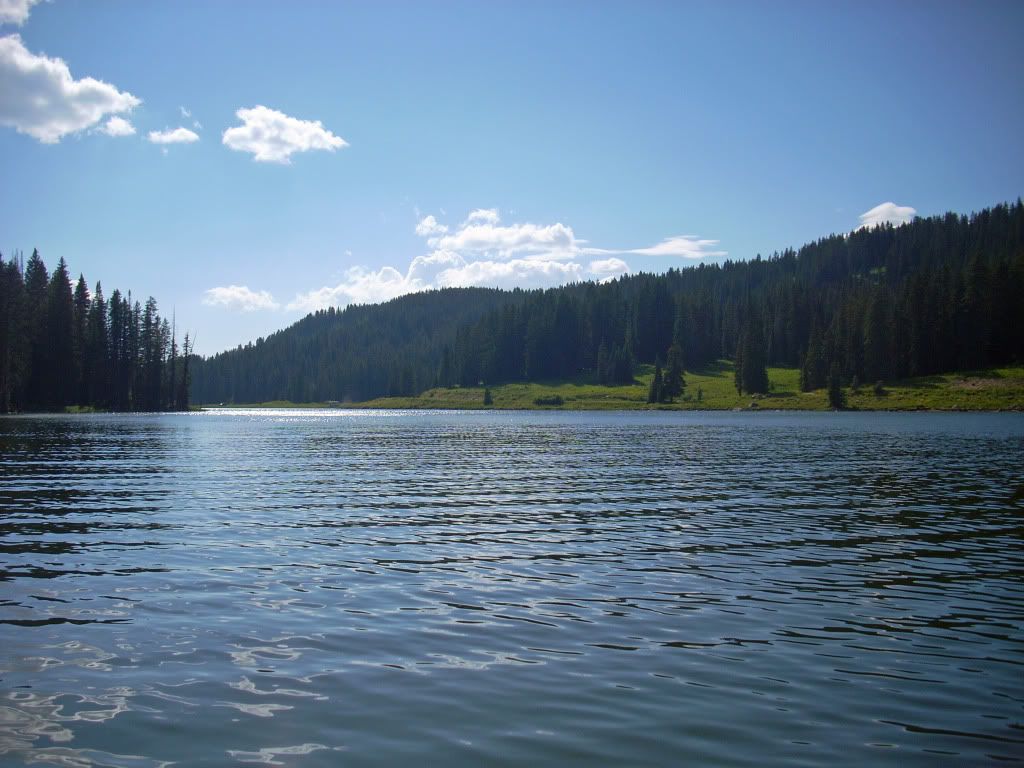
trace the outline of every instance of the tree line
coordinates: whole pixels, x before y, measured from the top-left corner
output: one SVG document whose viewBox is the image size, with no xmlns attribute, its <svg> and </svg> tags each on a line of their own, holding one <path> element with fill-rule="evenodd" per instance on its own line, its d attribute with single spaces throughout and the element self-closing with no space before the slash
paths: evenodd
<svg viewBox="0 0 1024 768">
<path fill-rule="evenodd" d="M 61 258 L 51 275 L 37 250 L 26 262 L 19 254 L 5 261 L 0 254 L 0 412 L 37 411 L 63 411 L 68 405 L 118 411 L 187 410 L 189 404 L 191 344 L 188 334 L 179 348 L 173 323 L 159 315 L 156 300 L 151 297 L 143 304 L 116 290 L 106 300 L 99 281 L 91 293 L 82 275 L 73 289 L 65 259 Z"/>
<path fill-rule="evenodd" d="M 1020 199 L 967 216 L 953 213 L 829 237 L 764 258 L 673 269 L 662 275 L 636 274 L 605 283 L 581 283 L 545 290 L 450 289 L 406 296 L 384 304 L 320 311 L 265 339 L 194 363 L 193 399 L 198 402 L 220 402 L 360 400 L 389 395 L 412 395 L 430 387 L 586 377 L 608 384 L 632 381 L 638 363 L 674 369 L 667 391 L 663 374 L 656 398 L 671 398 L 676 388 L 675 369 L 701 370 L 724 358 L 735 360 L 736 386 L 742 392 L 765 392 L 769 386 L 767 366 L 799 367 L 802 389 L 813 390 L 837 383 L 874 382 L 1024 361 L 1024 207 Z"/>
</svg>

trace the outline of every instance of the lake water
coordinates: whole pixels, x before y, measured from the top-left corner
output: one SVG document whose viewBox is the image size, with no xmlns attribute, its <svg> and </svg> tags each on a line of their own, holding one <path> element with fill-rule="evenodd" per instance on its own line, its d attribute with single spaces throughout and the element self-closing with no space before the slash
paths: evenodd
<svg viewBox="0 0 1024 768">
<path fill-rule="evenodd" d="M 1024 416 L 1012 414 L 648 414 L 218 411 L 175 415 L 0 418 L 0 763 L 79 766 L 370 765 L 972 765 L 1024 757 L 1024 506 L 1010 497 L 1024 479 Z"/>
</svg>

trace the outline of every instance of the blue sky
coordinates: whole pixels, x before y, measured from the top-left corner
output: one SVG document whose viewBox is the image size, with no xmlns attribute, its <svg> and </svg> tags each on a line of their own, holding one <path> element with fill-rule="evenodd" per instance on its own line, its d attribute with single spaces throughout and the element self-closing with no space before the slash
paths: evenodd
<svg viewBox="0 0 1024 768">
<path fill-rule="evenodd" d="M 861 225 L 861 215 L 878 208 L 871 220 L 976 210 L 1024 193 L 1024 52 L 1024 2 L 557 3 L 115 2 L 0 0 L 0 165 L 0 253 L 38 248 L 51 267 L 62 256 L 91 282 L 156 297 L 162 310 L 198 336 L 198 352 L 213 353 L 284 327 L 316 306 L 374 300 L 437 285 L 546 285 L 767 253 Z"/>
</svg>

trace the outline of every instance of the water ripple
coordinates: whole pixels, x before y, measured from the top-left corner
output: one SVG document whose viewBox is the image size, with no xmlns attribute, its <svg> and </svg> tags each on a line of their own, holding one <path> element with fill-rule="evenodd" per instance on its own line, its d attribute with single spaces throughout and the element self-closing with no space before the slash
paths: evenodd
<svg viewBox="0 0 1024 768">
<path fill-rule="evenodd" d="M 778 764 L 969 764 L 1024 759 L 1024 521 L 1010 494 L 1021 482 L 1024 421 L 1019 415 L 446 413 L 234 410 L 201 414 L 11 418 L 0 419 L 0 739 L 1 761 L 81 766 L 398 764 L 415 760 L 447 765 L 763 763 L 767 754 Z"/>
</svg>

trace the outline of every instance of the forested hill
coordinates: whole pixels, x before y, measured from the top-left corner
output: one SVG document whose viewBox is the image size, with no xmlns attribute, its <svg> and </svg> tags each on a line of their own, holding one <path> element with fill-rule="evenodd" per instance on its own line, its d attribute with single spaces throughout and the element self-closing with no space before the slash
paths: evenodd
<svg viewBox="0 0 1024 768">
<path fill-rule="evenodd" d="M 431 386 L 588 377 L 609 383 L 631 379 L 635 363 L 665 362 L 673 345 L 679 345 L 686 370 L 697 370 L 722 357 L 738 360 L 737 384 L 746 391 L 762 391 L 764 365 L 800 367 L 804 389 L 824 387 L 829 377 L 871 382 L 1024 361 L 1024 207 L 1019 200 L 968 216 L 952 214 L 830 237 L 765 259 L 700 265 L 659 275 L 640 274 L 601 284 L 585 283 L 541 291 L 454 289 L 405 296 L 384 304 L 318 312 L 262 341 L 193 363 L 193 400 L 200 403 L 225 402 L 360 400 L 389 395 L 413 395 Z"/>
<path fill-rule="evenodd" d="M 394 393 L 414 393 L 435 385 L 438 374 L 438 363 L 462 326 L 473 324 L 491 310 L 509 303 L 521 303 L 527 294 L 519 290 L 510 292 L 481 288 L 454 288 L 407 295 L 382 304 L 349 306 L 343 310 L 331 308 L 313 313 L 287 328 L 238 348 L 204 359 L 192 360 L 192 399 L 198 403 L 236 402 L 241 403 L 283 399 L 295 402 L 361 400 Z"/>
</svg>

